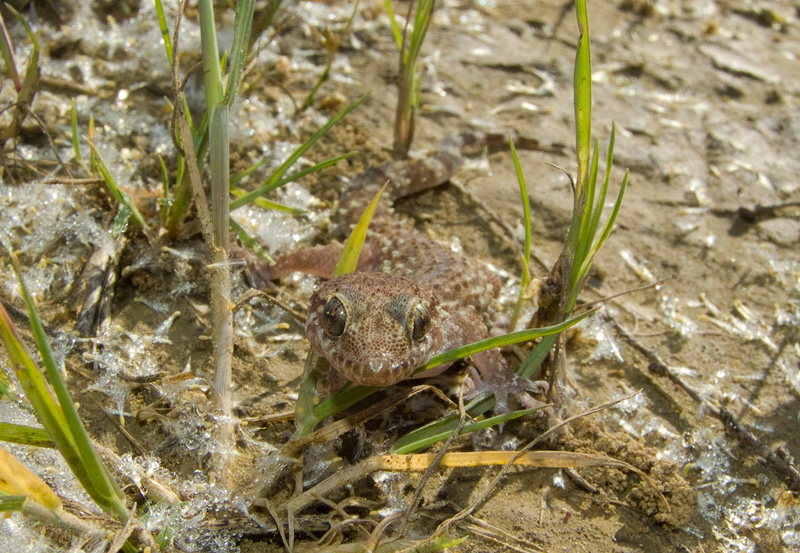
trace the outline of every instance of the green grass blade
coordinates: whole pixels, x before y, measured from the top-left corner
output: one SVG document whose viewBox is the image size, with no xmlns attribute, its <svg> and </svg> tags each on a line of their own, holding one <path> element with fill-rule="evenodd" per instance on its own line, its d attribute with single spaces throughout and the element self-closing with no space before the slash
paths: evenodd
<svg viewBox="0 0 800 553">
<path fill-rule="evenodd" d="M 36 366 L 23 344 L 15 327 L 4 307 L 0 303 L 0 333 L 10 359 L 14 366 L 22 387 L 35 411 L 46 429 L 53 429 L 62 435 L 68 437 L 68 428 L 63 412 L 57 403 L 46 383 L 43 376 Z"/>
<path fill-rule="evenodd" d="M 445 436 L 445 439 L 453 433 L 453 429 L 458 425 L 460 418 L 459 413 L 452 413 L 412 431 L 398 439 L 392 447 L 392 453 L 399 453 L 412 444 L 425 442 L 435 436 Z M 470 418 L 478 417 L 490 409 L 494 406 L 494 395 L 488 394 L 492 398 L 491 405 L 485 409 L 487 410 L 480 413 L 473 413 L 474 409 L 471 409 L 472 403 L 464 406 L 464 410 Z"/>
<path fill-rule="evenodd" d="M 228 130 L 228 107 L 223 102 L 212 107 L 209 127 L 210 135 L 210 160 L 211 182 L 212 221 L 214 228 L 214 240 L 216 247 L 227 249 L 228 245 L 229 213 L 230 195 L 229 172 L 230 164 Z"/>
<path fill-rule="evenodd" d="M 576 145 L 578 164 L 578 174 L 576 196 L 580 195 L 581 188 L 587 180 L 589 161 L 591 126 L 591 61 L 587 7 L 585 0 L 577 0 L 576 9 L 579 31 L 579 37 L 574 70 L 574 101 L 576 128 Z"/>
<path fill-rule="evenodd" d="M 619 213 L 624 195 L 627 188 L 629 173 L 626 169 L 617 198 L 607 221 L 601 233 L 592 249 L 591 255 L 587 259 L 585 263 L 584 275 L 588 272 L 589 266 L 597 253 L 603 245 L 613 229 L 616 219 Z"/>
<path fill-rule="evenodd" d="M 47 431 L 43 428 L 34 427 L 4 422 L 0 422 L 0 441 L 15 443 L 38 447 L 53 447 L 53 443 Z"/>
<path fill-rule="evenodd" d="M 171 66 L 173 58 L 173 52 L 171 38 L 161 0 L 155 0 L 155 4 L 160 31 L 163 39 L 168 62 Z"/>
<path fill-rule="evenodd" d="M 255 5 L 255 0 L 238 0 L 235 9 L 234 36 L 231 49 L 230 70 L 228 77 L 227 88 L 225 92 L 225 103 L 230 108 L 237 93 L 243 69 L 246 61 Z"/>
<path fill-rule="evenodd" d="M 271 177 L 266 183 L 257 189 L 242 196 L 231 202 L 230 209 L 234 210 L 275 189 L 288 183 L 299 179 L 306 175 L 319 171 L 353 155 L 354 151 L 334 157 L 292 174 L 286 177 L 273 182 Z M 263 165 L 264 161 L 256 164 L 244 172 L 237 175 L 232 182 L 236 182 L 239 178 L 243 178 L 247 172 L 257 166 Z"/>
<path fill-rule="evenodd" d="M 514 143 L 513 139 L 509 138 L 509 145 L 513 158 L 518 182 L 520 189 L 525 234 L 522 265 L 522 272 L 520 280 L 520 288 L 517 300 L 509 325 L 509 330 L 513 331 L 516 327 L 520 314 L 524 299 L 525 292 L 530 281 L 530 274 L 529 270 L 531 243 L 531 236 L 532 232 L 531 228 L 530 205 L 525 179 Z"/>
<path fill-rule="evenodd" d="M 437 538 L 426 547 L 432 548 L 417 552 L 420 553 L 434 553 L 454 548 L 467 540 L 470 536 L 463 536 L 456 538 L 451 538 L 448 534 Z"/>
<path fill-rule="evenodd" d="M 75 99 L 71 97 L 70 101 L 71 119 L 71 125 L 72 141 L 75 159 L 80 163 L 82 162 L 80 150 L 79 139 L 77 125 L 77 113 Z"/>
<path fill-rule="evenodd" d="M 7 380 L 5 373 L 0 373 L 0 397 L 4 396 L 8 399 L 13 401 L 17 401 L 17 399 L 13 393 L 12 393 Z"/>
<path fill-rule="evenodd" d="M 3 337 L 8 349 L 10 344 L 15 350 L 17 365 L 24 367 L 27 380 L 35 385 L 35 394 L 28 394 L 29 399 L 36 395 L 35 400 L 42 411 L 31 401 L 44 426 L 79 480 L 89 494 L 102 509 L 121 521 L 127 521 L 128 513 L 122 501 L 123 494 L 96 453 L 59 371 L 36 308 L 24 282 L 16 257 L 11 253 L 11 260 L 18 279 L 27 310 L 33 336 L 44 366 L 47 377 L 58 401 L 56 405 L 44 382 L 41 374 L 16 336 L 16 344 L 6 338 L 8 333 L 16 334 L 4 310 L 0 312 L 6 320 L 3 325 Z"/>
<path fill-rule="evenodd" d="M 595 140 L 591 161 L 591 165 L 589 175 L 582 189 L 582 211 L 579 230 L 571 276 L 570 286 L 574 287 L 580 278 L 580 268 L 589 251 L 594 238 L 590 233 L 590 222 L 593 216 L 595 191 L 598 167 L 598 142 Z M 602 204 L 599 209 L 602 211 Z"/>
<path fill-rule="evenodd" d="M 175 182 L 177 183 L 181 181 L 186 168 L 186 161 L 183 156 L 179 155 L 177 159 L 177 164 Z M 174 195 L 172 193 L 169 189 L 165 190 L 164 198 L 170 198 L 170 209 L 172 208 Z M 167 182 L 167 186 L 169 186 L 169 182 Z M 166 165 L 164 168 L 166 169 Z"/>
<path fill-rule="evenodd" d="M 411 443 L 426 439 L 437 434 L 448 433 L 448 436 L 458 424 L 461 416 L 457 413 L 453 413 L 425 425 L 409 433 L 398 440 L 392 448 L 404 447 Z M 495 403 L 494 395 L 490 392 L 486 392 L 473 400 L 464 407 L 468 417 L 473 419 L 482 415 L 492 409 Z"/>
<path fill-rule="evenodd" d="M 198 0 L 198 6 L 201 40 L 202 59 L 205 91 L 207 109 L 206 114 L 210 112 L 212 108 L 223 101 L 224 95 L 220 65 L 220 58 L 217 40 L 212 0 Z M 202 159 L 198 153 L 198 160 Z"/>
<path fill-rule="evenodd" d="M 509 137 L 509 145 L 513 156 L 518 183 L 520 187 L 521 200 L 523 209 L 523 216 L 525 228 L 524 251 L 524 258 L 526 265 L 530 262 L 531 240 L 531 228 L 530 205 L 525 178 L 513 140 Z"/>
<path fill-rule="evenodd" d="M 411 34 L 411 38 L 408 50 L 408 61 L 410 65 L 415 65 L 420 54 L 423 43 L 429 28 L 432 17 L 431 16 L 434 4 L 434 0 L 419 0 L 417 3 L 417 8 L 415 12 L 414 24 Z"/>
<path fill-rule="evenodd" d="M 264 165 L 269 161 L 268 158 L 265 158 L 260 161 L 251 165 L 251 166 L 231 178 L 231 183 L 232 185 L 238 182 L 258 169 Z"/>
<path fill-rule="evenodd" d="M 367 207 L 346 241 L 341 255 L 338 261 L 333 274 L 334 277 L 354 272 L 356 268 L 362 245 L 366 237 L 369 223 L 381 197 L 388 183 L 388 180 L 381 188 Z"/>
<path fill-rule="evenodd" d="M 415 116 L 419 107 L 421 87 L 421 81 L 418 71 L 418 60 L 432 17 L 434 0 L 417 0 L 413 27 L 409 29 L 408 21 L 402 39 L 398 84 L 398 95 L 395 115 L 393 148 L 395 157 L 399 159 L 407 156 L 414 135 L 415 125 Z"/>
<path fill-rule="evenodd" d="M 189 208 L 191 200 L 191 187 L 185 167 L 185 161 L 184 157 L 178 157 L 177 185 L 173 194 L 173 199 L 168 227 L 170 235 L 175 236 L 186 213 Z M 199 127 L 195 127 L 185 97 L 181 97 L 184 108 L 184 112 L 195 146 L 198 169 L 202 169 L 208 147 L 208 131 L 209 113 L 205 112 Z"/>
<path fill-rule="evenodd" d="M 260 207 L 294 215 L 302 215 L 307 213 L 306 210 L 299 208 L 295 208 L 288 206 L 259 197 L 252 200 L 253 204 Z M 248 194 L 248 192 L 239 188 L 231 188 L 230 193 L 238 197 L 242 197 Z"/>
<path fill-rule="evenodd" d="M 320 138 L 346 115 L 362 103 L 369 96 L 369 92 L 356 101 L 348 105 L 334 116 L 324 125 L 318 130 L 292 154 L 287 159 L 266 182 L 265 186 L 273 185 L 280 180 L 289 168 Z"/>
<path fill-rule="evenodd" d="M 425 370 L 491 349 L 528 341 L 545 336 L 559 333 L 573 326 L 597 310 L 599 308 L 594 308 L 571 318 L 561 323 L 541 328 L 522 330 L 503 335 L 497 336 L 456 348 L 435 356 L 423 367 L 419 371 Z"/>
<path fill-rule="evenodd" d="M 327 361 L 316 354 L 313 350 L 309 350 L 305 362 L 303 375 L 298 392 L 298 398 L 295 404 L 295 426 L 296 430 L 293 439 L 298 439 L 312 432 L 317 425 L 329 414 L 319 418 L 315 413 L 316 407 L 318 407 L 316 393 L 320 375 L 329 368 Z M 333 396 L 344 390 L 340 389 Z"/>
<path fill-rule="evenodd" d="M 76 462 L 77 470 L 72 470 L 80 480 L 88 479 L 87 471 L 83 470 L 76 444 L 71 435 L 63 411 L 54 398 L 43 377 L 25 348 L 14 325 L 4 307 L 0 303 L 0 335 L 24 392 L 40 421 L 53 441 L 68 463 Z"/>
<path fill-rule="evenodd" d="M 263 247 L 253 238 L 234 220 L 230 219 L 229 223 L 231 228 L 239 240 L 243 243 L 245 247 L 257 254 L 260 257 L 270 263 L 274 263 L 274 261 Z"/>
<path fill-rule="evenodd" d="M 200 160 L 204 158 L 208 145 L 208 136 L 209 114 L 208 110 L 204 113 L 199 127 L 195 127 L 194 120 L 191 115 L 186 98 L 183 95 L 182 100 L 184 107 L 184 112 L 192 134 L 197 152 L 196 153 L 197 159 Z"/>
<path fill-rule="evenodd" d="M 220 57 L 219 64 L 220 72 L 221 74 L 225 72 L 225 70 L 227 63 L 228 52 L 223 52 L 221 56 Z"/>
<path fill-rule="evenodd" d="M 393 34 L 395 40 L 397 45 L 398 51 L 402 51 L 403 45 L 403 34 L 398 25 L 396 19 L 394 11 L 391 4 L 391 0 L 384 0 L 384 6 L 390 21 L 391 26 Z"/>
<path fill-rule="evenodd" d="M 175 535 L 180 528 L 181 516 L 183 509 L 181 505 L 177 505 L 170 508 L 166 523 L 156 537 L 156 542 L 162 552 L 172 550 L 171 544 Z"/>
<path fill-rule="evenodd" d="M 26 305 L 28 317 L 34 339 L 48 378 L 53 386 L 59 402 L 64 402 L 72 406 L 72 402 L 62 378 L 42 324 L 32 297 L 27 289 L 15 254 L 11 254 L 10 258 L 19 283 L 23 298 Z"/>
<path fill-rule="evenodd" d="M 613 151 L 615 140 L 615 125 L 612 123 L 611 135 L 609 141 L 604 177 L 592 216 L 587 233 L 594 243 L 599 224 L 605 204 L 613 161 Z"/>
<path fill-rule="evenodd" d="M 137 226 L 143 229 L 147 229 L 146 222 L 136 206 L 130 198 L 118 185 L 116 181 L 110 173 L 100 153 L 91 139 L 86 140 L 92 152 L 95 167 L 105 182 L 112 195 L 119 204 L 126 207 L 130 211 L 132 219 Z"/>
<path fill-rule="evenodd" d="M 332 64 L 335 58 L 334 56 L 329 56 L 323 71 L 299 108 L 300 111 L 306 111 L 313 103 L 317 93 L 323 84 L 328 80 Z"/>
<path fill-rule="evenodd" d="M 341 388 L 330 398 L 320 403 L 312 409 L 312 418 L 305 422 L 299 435 L 301 436 L 306 434 L 313 430 L 318 424 L 327 418 L 335 415 L 348 408 L 362 399 L 381 389 L 382 388 L 363 386 L 351 386 Z"/>
<path fill-rule="evenodd" d="M 125 205 L 120 205 L 116 215 L 113 221 L 109 232 L 112 239 L 116 239 L 119 236 L 124 233 L 126 229 L 131 216 L 130 210 Z"/>
<path fill-rule="evenodd" d="M 174 192 L 167 226 L 171 236 L 176 236 L 182 221 L 190 205 L 191 199 L 191 186 L 189 181 L 188 174 L 185 170 L 185 158 L 178 156 L 178 167 L 176 179 L 177 185 Z M 196 158 L 201 170 L 208 148 L 208 112 L 204 113 L 199 128 L 195 127 L 186 100 L 183 96 L 180 100 L 183 104 L 185 117 L 190 129 L 196 151 Z"/>
<path fill-rule="evenodd" d="M 171 200 L 168 169 L 162 156 L 158 154 L 159 166 L 161 170 L 162 182 L 162 198 L 157 201 L 161 208 L 161 225 L 164 226 L 168 220 L 171 207 Z"/>
<path fill-rule="evenodd" d="M 33 44 L 34 50 L 38 53 L 40 46 L 37 39 L 30 26 L 24 17 L 8 3 L 4 3 L 5 7 L 9 10 L 24 28 L 28 36 Z"/>
<path fill-rule="evenodd" d="M 399 439 L 392 449 L 392 452 L 396 454 L 405 454 L 417 452 L 434 444 L 445 440 L 451 436 L 455 424 L 452 428 L 438 428 L 436 433 L 429 432 L 432 427 L 426 427 L 429 431 L 425 433 L 420 432 L 412 439 L 407 438 L 416 432 L 413 432 Z M 515 411 L 487 418 L 477 422 L 465 424 L 458 435 L 465 435 L 480 430 L 501 424 L 541 410 L 544 406 Z M 457 425 L 458 420 L 454 421 Z"/>
<path fill-rule="evenodd" d="M 532 350 L 517 370 L 517 375 L 523 378 L 528 379 L 532 378 L 533 373 L 537 370 L 543 361 L 544 361 L 557 338 L 559 334 L 553 334 L 544 337 Z"/>
<path fill-rule="evenodd" d="M 9 35 L 1 14 L 0 15 L 0 38 L 3 38 L 0 42 L 0 48 L 6 67 L 8 73 L 13 79 L 15 89 L 18 93 L 22 87 L 22 83 L 14 60 L 13 49 Z"/>
<path fill-rule="evenodd" d="M 0 512 L 15 512 L 22 511 L 28 498 L 26 495 L 2 495 L 0 498 Z"/>
</svg>

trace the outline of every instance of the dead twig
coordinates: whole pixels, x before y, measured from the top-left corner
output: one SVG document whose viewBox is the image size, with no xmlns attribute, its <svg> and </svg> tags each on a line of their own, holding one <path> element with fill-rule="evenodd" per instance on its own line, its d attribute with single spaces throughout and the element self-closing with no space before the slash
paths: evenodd
<svg viewBox="0 0 800 553">
<path fill-rule="evenodd" d="M 266 497 L 275 483 L 284 477 L 286 470 L 299 465 L 301 454 L 306 448 L 312 445 L 330 442 L 360 424 L 392 408 L 399 403 L 423 391 L 431 391 L 448 403 L 452 402 L 439 390 L 429 385 L 419 385 L 410 389 L 399 392 L 382 400 L 359 412 L 320 428 L 298 439 L 289 441 L 274 455 L 275 464 L 269 471 L 265 471 L 265 477 L 256 481 L 250 493 L 259 498 Z M 313 489 L 291 499 L 284 507 L 289 508 L 293 505 L 302 507 L 314 501 L 308 497 Z M 338 487 L 340 483 L 330 482 L 331 489 Z M 341 471 L 331 478 L 343 478 Z M 302 481 L 296 488 L 302 490 Z M 325 495 L 319 492 L 314 492 L 320 495 Z M 348 480 L 339 480 L 344 483 Z M 297 499 L 301 497 L 306 499 Z"/>
<path fill-rule="evenodd" d="M 86 185 L 105 184 L 105 179 L 98 177 L 89 177 L 87 178 L 52 178 L 42 181 L 43 184 L 50 185 Z"/>
<path fill-rule="evenodd" d="M 69 177 L 72 178 L 73 176 L 66 164 L 62 159 L 54 142 L 53 139 L 44 122 L 33 109 L 29 108 L 28 113 L 37 123 L 41 130 L 47 138 L 49 145 L 57 162 Z"/>
<path fill-rule="evenodd" d="M 516 537 L 502 529 L 474 516 L 467 517 L 467 523 L 461 527 L 471 534 L 478 536 L 503 546 L 508 550 L 515 551 L 522 553 L 537 553 L 544 550 L 536 545 Z"/>
<path fill-rule="evenodd" d="M 711 209 L 711 213 L 719 217 L 735 217 L 746 223 L 756 223 L 781 216 L 781 211 L 787 208 L 800 206 L 800 201 L 786 201 L 767 205 L 757 204 L 751 208 L 743 206 L 733 209 L 729 208 Z"/>
<path fill-rule="evenodd" d="M 548 458 L 554 459 L 571 453 L 567 452 L 540 451 L 532 452 L 528 451 L 565 426 L 578 419 L 608 408 L 639 393 L 636 393 L 605 403 L 559 423 L 533 440 L 520 450 L 505 464 L 501 470 L 471 504 L 449 519 L 440 524 L 438 532 L 446 533 L 448 528 L 471 515 L 484 503 L 513 465 L 525 456 L 536 454 L 556 454 Z M 633 471 L 649 483 L 660 496 L 664 503 L 668 512 L 671 511 L 671 507 L 652 480 L 640 470 L 624 462 L 600 456 L 588 456 L 586 458 L 601 459 L 609 465 Z M 562 468 L 572 465 L 560 464 L 538 464 L 534 466 L 546 466 Z M 572 453 L 573 458 L 579 455 Z M 544 463 L 547 459 L 542 459 Z"/>
<path fill-rule="evenodd" d="M 110 307 L 117 276 L 117 267 L 120 256 L 127 242 L 124 234 L 120 234 L 115 240 L 108 238 L 92 252 L 81 273 L 75 293 L 75 297 L 80 298 L 81 305 L 75 328 L 80 335 L 86 337 L 95 336 L 107 327 L 110 313 Z"/>
<path fill-rule="evenodd" d="M 591 308 L 598 304 L 603 304 L 622 296 L 657 287 L 664 283 L 672 277 L 667 277 L 654 282 L 637 287 L 624 290 L 615 294 L 603 296 L 599 299 L 580 304 L 576 307 L 576 311 L 580 310 L 581 313 Z"/>
<path fill-rule="evenodd" d="M 105 91 L 77 82 L 71 79 L 64 79 L 47 75 L 41 75 L 39 81 L 42 89 L 48 89 L 55 92 L 66 92 L 72 94 L 79 94 L 97 97 L 110 97 L 112 93 L 110 88 Z"/>
<path fill-rule="evenodd" d="M 417 508 L 422 497 L 422 494 L 426 485 L 440 463 L 443 457 L 448 451 L 453 442 L 460 434 L 467 421 L 467 414 L 463 403 L 464 386 L 462 385 L 459 392 L 458 402 L 459 416 L 459 421 L 437 454 L 433 461 L 424 474 L 418 485 L 414 495 L 407 509 L 399 530 L 399 535 L 406 535 L 406 530 L 412 515 Z"/>
<path fill-rule="evenodd" d="M 390 525 L 397 521 L 403 514 L 402 512 L 398 512 L 384 518 L 375 528 L 364 546 L 366 551 L 375 551 L 380 542 L 381 539 L 386 532 Z"/>
<path fill-rule="evenodd" d="M 317 541 L 316 546 L 322 548 L 330 546 L 334 543 L 337 535 L 343 530 L 349 527 L 353 527 L 358 533 L 362 535 L 363 540 L 355 540 L 358 541 L 364 541 L 368 540 L 371 534 L 367 533 L 361 526 L 366 525 L 377 526 L 376 521 L 370 519 L 358 518 L 344 518 L 346 519 L 335 524 Z"/>
<path fill-rule="evenodd" d="M 252 299 L 257 297 L 262 298 L 283 310 L 298 322 L 299 324 L 304 325 L 307 317 L 301 312 L 294 309 L 287 304 L 276 297 L 264 291 L 254 289 L 250 289 L 241 296 L 232 309 L 233 313 L 237 311 Z"/>
<path fill-rule="evenodd" d="M 368 420 L 392 408 L 399 403 L 410 398 L 415 395 L 424 391 L 431 391 L 446 402 L 452 404 L 451 400 L 438 389 L 428 385 L 417 385 L 410 389 L 400 391 L 366 408 L 359 412 L 325 426 L 301 438 L 288 442 L 281 450 L 282 456 L 297 457 L 301 451 L 314 444 L 325 443 L 337 438 L 346 432 Z"/>
</svg>

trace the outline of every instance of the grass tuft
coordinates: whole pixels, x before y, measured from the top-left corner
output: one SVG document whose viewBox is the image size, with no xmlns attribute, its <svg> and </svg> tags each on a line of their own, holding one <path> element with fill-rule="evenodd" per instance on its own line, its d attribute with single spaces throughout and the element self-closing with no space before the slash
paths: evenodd
<svg viewBox="0 0 800 553">
<path fill-rule="evenodd" d="M 307 96 L 300 108 L 302 112 L 311 106 L 317 93 L 324 82 L 326 82 L 329 76 L 331 67 L 334 61 L 342 40 L 349 32 L 358 9 L 360 1 L 356 0 L 353 7 L 353 10 L 340 35 L 335 34 L 326 26 L 322 37 L 323 43 L 323 48 L 326 54 L 326 64 L 324 69 L 314 86 Z"/>
<path fill-rule="evenodd" d="M 6 36 L 3 41 L 3 54 L 9 74 L 13 76 L 17 95 L 11 122 L 0 134 L 0 146 L 8 141 L 17 137 L 22 127 L 23 122 L 30 111 L 38 87 L 40 75 L 40 47 L 38 41 L 29 24 L 22 15 L 9 5 L 5 3 L 6 7 L 24 28 L 33 46 L 28 61 L 24 78 L 20 84 L 18 76 L 10 41 Z"/>
<path fill-rule="evenodd" d="M 393 150 L 395 158 L 400 159 L 406 157 L 410 149 L 414 134 L 415 126 L 415 117 L 419 108 L 421 89 L 420 75 L 418 69 L 418 62 L 422 47 L 431 22 L 435 0 L 417 0 L 413 25 L 409 31 L 410 11 L 414 3 L 409 4 L 409 11 L 405 29 L 401 31 L 396 21 L 394 11 L 391 4 L 391 0 L 384 0 L 384 5 L 391 23 L 393 33 L 399 52 L 398 98 L 395 117 Z"/>
<path fill-rule="evenodd" d="M 601 185 L 597 186 L 599 158 L 597 141 L 591 143 L 591 64 L 588 16 L 585 0 L 577 0 L 576 12 L 580 34 L 576 51 L 574 74 L 574 108 L 576 131 L 577 178 L 573 186 L 573 212 L 565 243 L 560 256 L 550 273 L 550 280 L 561 283 L 560 297 L 548 305 L 542 306 L 536 316 L 537 321 L 546 324 L 555 324 L 569 318 L 575 309 L 578 297 L 588 278 L 592 262 L 613 229 L 628 182 L 628 174 L 626 170 L 612 210 L 598 235 L 609 185 L 615 139 L 615 127 L 612 128 L 606 160 L 605 176 Z M 556 335 L 543 339 L 531 352 L 522 364 L 518 372 L 521 377 L 530 378 L 540 367 L 557 341 Z M 553 397 L 557 367 L 550 371 L 549 381 L 550 385 L 549 398 Z"/>
<path fill-rule="evenodd" d="M 122 523 L 127 521 L 129 514 L 124 502 L 122 492 L 97 454 L 79 416 L 57 366 L 33 300 L 26 287 L 15 255 L 9 252 L 9 256 L 18 279 L 23 298 L 27 306 L 28 316 L 35 342 L 45 370 L 41 372 L 24 346 L 14 325 L 4 307 L 0 304 L 0 335 L 24 392 L 39 420 L 81 484 L 99 507 Z"/>
</svg>

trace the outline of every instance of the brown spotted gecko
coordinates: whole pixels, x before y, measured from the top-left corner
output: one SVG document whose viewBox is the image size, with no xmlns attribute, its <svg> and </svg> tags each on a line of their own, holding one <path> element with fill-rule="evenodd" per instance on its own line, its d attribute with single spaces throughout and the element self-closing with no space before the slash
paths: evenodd
<svg viewBox="0 0 800 553">
<path fill-rule="evenodd" d="M 443 184 L 459 169 L 463 161 L 461 148 L 478 145 L 486 138 L 478 132 L 445 138 L 436 154 L 423 159 L 388 162 L 365 171 L 352 180 L 341 195 L 339 207 L 343 230 L 349 234 L 365 208 L 383 184 L 389 183 L 372 219 L 355 273 L 331 278 L 342 248 L 338 242 L 322 246 L 300 248 L 276 257 L 276 266 L 249 265 L 257 278 L 275 280 L 296 270 L 329 279 L 322 283 L 311 296 L 306 324 L 306 334 L 314 351 L 329 361 L 334 370 L 354 383 L 372 386 L 388 386 L 409 378 L 431 376 L 446 370 L 446 365 L 413 375 L 436 354 L 489 337 L 488 327 L 501 283 L 482 263 L 468 258 L 406 224 L 394 212 L 391 205 L 398 198 Z M 489 389 L 495 393 L 496 411 L 507 411 L 507 396 L 512 393 L 525 405 L 538 404 L 524 391 L 538 389 L 530 383 L 520 383 L 496 348 L 471 356 L 478 371 L 473 383 L 478 391 Z"/>
</svg>

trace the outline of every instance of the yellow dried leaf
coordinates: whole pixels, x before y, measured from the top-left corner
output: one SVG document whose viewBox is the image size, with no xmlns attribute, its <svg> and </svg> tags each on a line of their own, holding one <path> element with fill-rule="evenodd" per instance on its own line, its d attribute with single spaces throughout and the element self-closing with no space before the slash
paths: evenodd
<svg viewBox="0 0 800 553">
<path fill-rule="evenodd" d="M 12 495 L 23 495 L 53 510 L 61 510 L 62 504 L 58 497 L 49 486 L 12 455 L 0 447 L 0 490 Z"/>
</svg>

